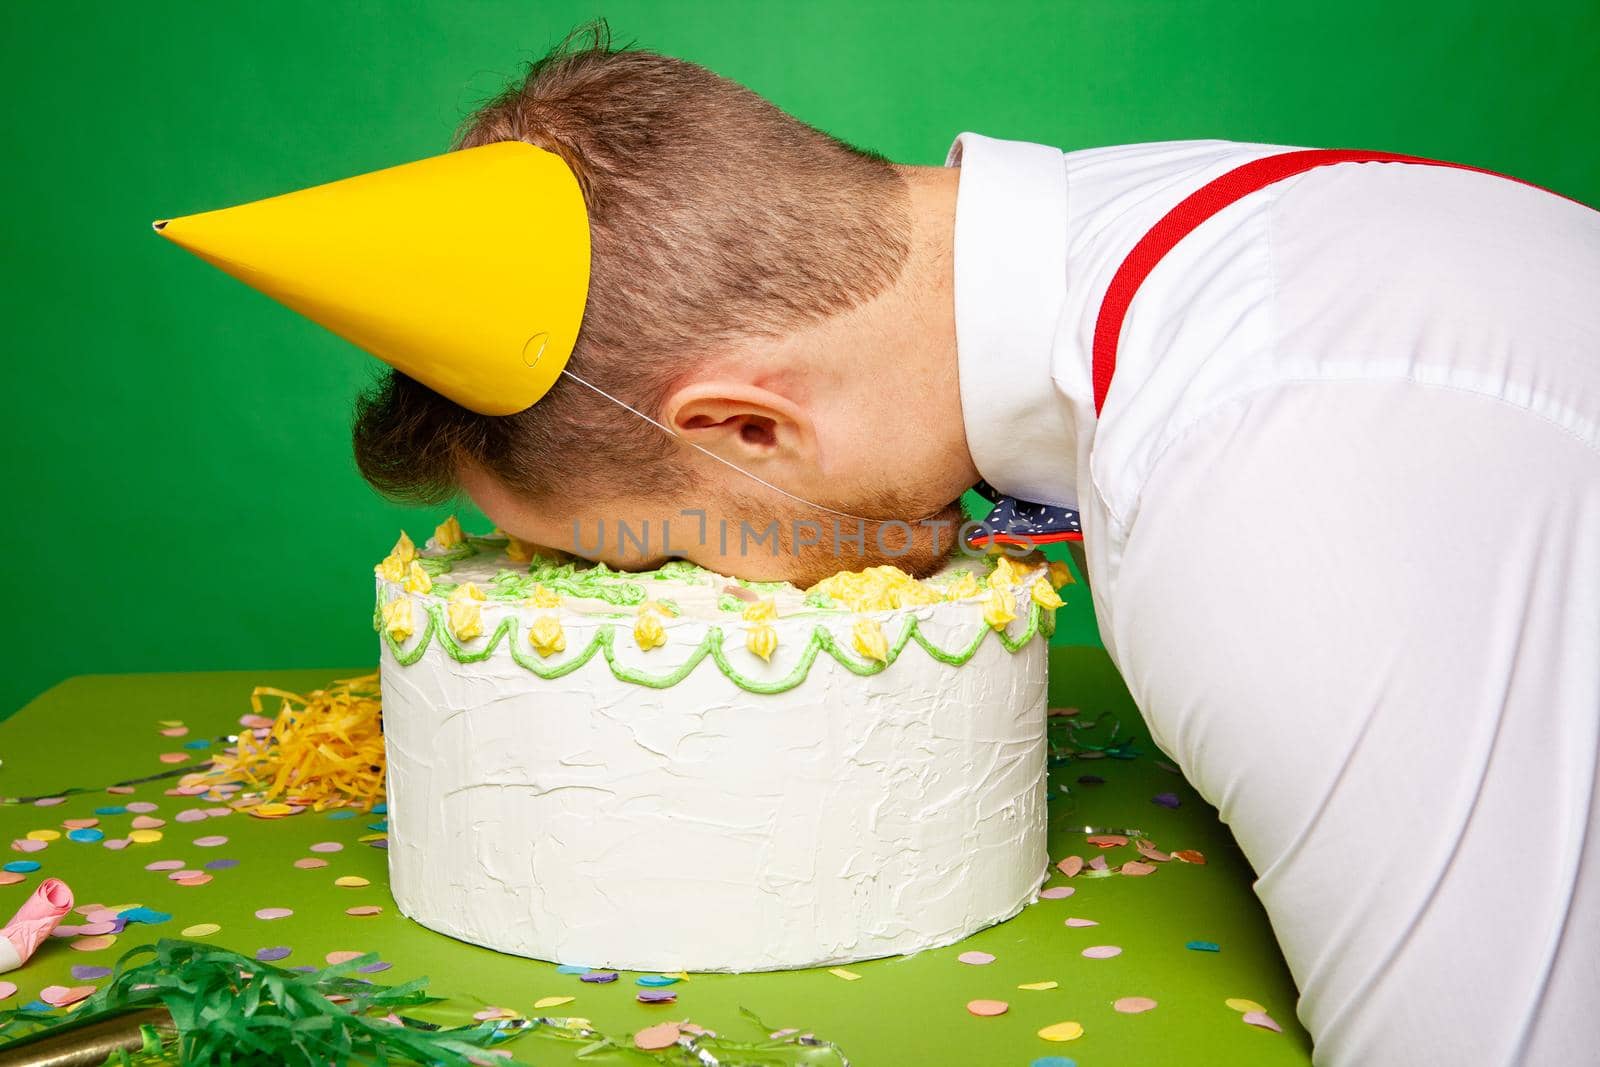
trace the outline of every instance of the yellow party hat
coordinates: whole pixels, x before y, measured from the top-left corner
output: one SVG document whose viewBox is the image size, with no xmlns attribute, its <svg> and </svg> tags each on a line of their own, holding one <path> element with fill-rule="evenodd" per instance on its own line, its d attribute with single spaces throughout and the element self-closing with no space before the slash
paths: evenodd
<svg viewBox="0 0 1600 1067">
<path fill-rule="evenodd" d="M 515 140 L 462 150 L 231 208 L 155 222 L 154 228 L 164 236 L 472 411 L 500 416 L 523 410 L 541 398 L 560 375 L 576 342 L 587 294 L 590 260 L 588 217 L 578 183 L 560 156 Z"/>
</svg>

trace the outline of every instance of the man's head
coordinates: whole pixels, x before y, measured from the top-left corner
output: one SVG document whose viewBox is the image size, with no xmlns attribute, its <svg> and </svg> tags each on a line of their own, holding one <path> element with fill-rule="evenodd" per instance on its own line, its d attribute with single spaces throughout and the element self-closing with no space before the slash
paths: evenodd
<svg viewBox="0 0 1600 1067">
<path fill-rule="evenodd" d="M 530 67 L 527 77 L 468 117 L 455 148 L 519 139 L 560 154 L 580 183 L 590 219 L 592 268 L 583 324 L 567 369 L 670 428 L 669 434 L 565 376 L 527 411 L 499 418 L 472 413 L 395 371 L 359 402 L 354 428 L 356 459 L 367 480 L 392 497 L 436 502 L 464 490 L 499 526 L 522 538 L 630 567 L 678 554 L 734 574 L 804 580 L 886 559 L 920 571 L 932 566 L 934 538 L 948 551 L 954 532 L 905 534 L 867 527 L 863 554 L 848 540 L 836 559 L 828 522 L 853 538 L 856 524 L 804 506 L 687 447 L 689 440 L 796 496 L 853 514 L 906 521 L 942 513 L 974 479 L 960 423 L 948 287 L 949 221 L 954 187 L 937 168 L 902 168 L 797 121 L 749 90 L 691 63 L 647 52 L 611 49 L 602 26 L 588 29 Z M 779 553 L 740 534 L 766 530 L 778 520 Z M 825 525 L 819 538 L 798 525 L 808 519 Z"/>
</svg>

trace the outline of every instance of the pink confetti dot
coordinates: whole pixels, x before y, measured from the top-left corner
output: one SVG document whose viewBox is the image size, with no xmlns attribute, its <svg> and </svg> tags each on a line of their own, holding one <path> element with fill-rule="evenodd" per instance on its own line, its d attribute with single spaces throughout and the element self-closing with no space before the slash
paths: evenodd
<svg viewBox="0 0 1600 1067">
<path fill-rule="evenodd" d="M 1157 1002 L 1153 999 L 1145 997 L 1134 996 L 1120 998 L 1113 1003 L 1114 1010 L 1120 1013 L 1131 1014 L 1143 1013 L 1152 1010 L 1157 1006 Z"/>
<path fill-rule="evenodd" d="M 1064 899 L 1072 896 L 1075 892 L 1074 887 L 1064 886 L 1055 886 L 1043 890 L 1040 895 L 1042 899 Z"/>
<path fill-rule="evenodd" d="M 139 814 L 147 814 L 158 810 L 158 805 L 152 802 L 144 801 L 135 801 L 125 805 L 127 811 Z"/>
<path fill-rule="evenodd" d="M 324 960 L 330 965 L 338 965 L 359 957 L 365 954 L 359 951 L 347 950 L 340 950 L 327 953 Z"/>
<path fill-rule="evenodd" d="M 7 981 L 0 981 L 0 1000 L 8 999 L 14 996 L 17 992 L 18 988 L 14 983 Z"/>
<path fill-rule="evenodd" d="M 206 872 L 190 869 L 181 869 L 168 874 L 168 879 L 174 881 L 198 877 Z"/>
<path fill-rule="evenodd" d="M 171 871 L 178 870 L 184 867 L 184 861 L 176 859 L 154 861 L 146 865 L 145 869 L 149 871 Z"/>
<path fill-rule="evenodd" d="M 166 820 L 152 816 L 151 815 L 136 815 L 130 824 L 132 829 L 156 829 L 166 825 Z"/>
<path fill-rule="evenodd" d="M 1070 917 L 1064 920 L 1064 925 L 1070 928 L 1085 928 L 1099 925 L 1097 921 L 1089 919 L 1077 917 Z"/>
<path fill-rule="evenodd" d="M 344 847 L 342 843 L 330 841 L 325 841 L 312 844 L 309 851 L 321 853 L 332 853 L 342 851 Z"/>
<path fill-rule="evenodd" d="M 1242 1021 L 1253 1026 L 1281 1033 L 1281 1026 L 1267 1014 L 1263 1012 L 1246 1012 L 1241 1017 Z"/>
<path fill-rule="evenodd" d="M 213 818 L 218 818 L 227 816 L 233 814 L 233 809 L 223 806 L 218 806 L 205 809 L 207 815 Z"/>
<path fill-rule="evenodd" d="M 131 795 L 135 791 L 133 786 L 108 786 L 105 790 L 108 794 L 119 795 Z"/>
<path fill-rule="evenodd" d="M 64 802 L 65 797 L 57 796 L 55 797 L 43 797 L 34 801 L 34 806 L 45 807 L 49 807 L 58 805 Z"/>
<path fill-rule="evenodd" d="M 187 727 L 181 726 L 170 727 L 160 730 L 161 735 L 167 737 L 174 738 L 186 736 L 189 732 Z"/>
<path fill-rule="evenodd" d="M 77 933 L 88 936 L 93 936 L 113 933 L 116 929 L 116 922 L 109 920 L 88 922 L 78 927 Z"/>
<path fill-rule="evenodd" d="M 968 1001 L 967 1010 L 973 1015 L 983 1017 L 991 1017 L 1005 1014 L 1009 1009 L 1009 1004 L 1005 1001 L 981 999 Z"/>
<path fill-rule="evenodd" d="M 274 920 L 288 917 L 294 914 L 293 909 L 278 907 L 271 907 L 259 909 L 254 913 L 257 918 L 263 920 Z"/>
<path fill-rule="evenodd" d="M 11 848 L 15 851 L 29 853 L 41 851 L 47 847 L 47 842 L 39 840 L 25 839 L 19 839 L 12 842 Z"/>
<path fill-rule="evenodd" d="M 79 829 L 92 828 L 98 825 L 99 821 L 97 818 L 64 819 L 62 825 L 68 829 Z"/>
<path fill-rule="evenodd" d="M 169 752 L 167 753 L 161 753 L 158 758 L 163 764 L 176 764 L 185 762 L 188 758 L 188 754 L 183 752 Z"/>
<path fill-rule="evenodd" d="M 128 839 L 124 838 L 108 838 L 101 842 L 104 847 L 116 851 L 126 848 L 130 843 Z"/>
<path fill-rule="evenodd" d="M 191 823 L 201 821 L 208 817 L 207 811 L 203 809 L 194 808 L 181 810 L 175 816 L 176 821 L 180 823 Z"/>
<path fill-rule="evenodd" d="M 1121 947 L 1110 945 L 1100 945 L 1086 948 L 1081 953 L 1082 957 L 1093 959 L 1106 959 L 1120 955 L 1122 951 Z"/>
<path fill-rule="evenodd" d="M 14 872 L 0 872 L 0 885 L 9 885 L 18 883 L 25 880 L 25 875 Z"/>
<path fill-rule="evenodd" d="M 222 835 L 207 835 L 195 839 L 194 844 L 199 847 L 218 847 L 228 843 L 229 838 Z"/>
<path fill-rule="evenodd" d="M 960 963 L 976 966 L 986 965 L 994 962 L 996 957 L 992 954 L 980 951 L 968 951 L 960 954 L 957 958 Z"/>
<path fill-rule="evenodd" d="M 294 861 L 294 866 L 301 869 L 316 869 L 323 868 L 328 866 L 328 861 L 322 859 L 311 857 L 304 857 Z"/>
</svg>

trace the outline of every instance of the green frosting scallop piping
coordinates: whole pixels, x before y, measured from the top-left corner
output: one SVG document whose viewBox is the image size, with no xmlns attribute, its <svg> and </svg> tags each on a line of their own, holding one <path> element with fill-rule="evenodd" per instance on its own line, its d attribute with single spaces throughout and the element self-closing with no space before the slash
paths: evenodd
<svg viewBox="0 0 1600 1067">
<path fill-rule="evenodd" d="M 555 665 L 548 664 L 535 654 L 523 650 L 518 640 L 519 620 L 515 615 L 504 617 L 479 650 L 468 650 L 457 641 L 441 617 L 442 604 L 422 604 L 427 620 L 416 643 L 409 650 L 380 626 L 384 602 L 380 596 L 373 616 L 384 643 L 401 666 L 415 665 L 436 636 L 446 654 L 462 664 L 486 661 L 506 639 L 512 660 L 542 679 L 555 679 L 579 669 L 599 651 L 616 679 L 652 688 L 668 688 L 685 679 L 708 655 L 727 679 L 746 691 L 762 694 L 778 694 L 803 683 L 819 653 L 826 651 L 840 666 L 862 677 L 879 673 L 895 662 L 907 645 L 913 641 L 937 661 L 959 668 L 971 659 L 989 633 L 993 633 L 1009 653 L 1016 653 L 1036 635 L 1053 631 L 1053 613 L 1031 602 L 1027 626 L 1015 637 L 986 625 L 965 648 L 952 651 L 939 648 L 921 632 L 917 618 L 911 617 L 883 661 L 862 660 L 844 651 L 825 626 L 817 625 L 793 670 L 782 678 L 764 681 L 745 675 L 730 663 L 723 649 L 724 633 L 713 625 L 685 662 L 668 672 L 657 674 L 619 663 L 614 656 L 615 624 L 602 624 L 582 652 Z"/>
</svg>

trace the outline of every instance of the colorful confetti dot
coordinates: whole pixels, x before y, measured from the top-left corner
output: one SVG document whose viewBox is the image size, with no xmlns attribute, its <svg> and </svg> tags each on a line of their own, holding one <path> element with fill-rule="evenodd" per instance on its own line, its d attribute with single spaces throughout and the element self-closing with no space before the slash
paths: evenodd
<svg viewBox="0 0 1600 1067">
<path fill-rule="evenodd" d="M 166 825 L 166 820 L 151 815 L 138 815 L 130 821 L 131 828 L 136 830 L 147 829 L 158 829 Z"/>
<path fill-rule="evenodd" d="M 1280 1033 L 1282 1032 L 1281 1026 L 1264 1012 L 1246 1012 L 1241 1016 L 1241 1020 L 1250 1025 Z"/>
<path fill-rule="evenodd" d="M 158 810 L 158 806 L 156 803 L 147 801 L 134 801 L 125 805 L 125 811 L 140 814 L 147 814 Z"/>
<path fill-rule="evenodd" d="M 167 871 L 180 870 L 185 866 L 184 861 L 176 859 L 164 860 L 153 861 L 145 865 L 146 871 Z"/>
<path fill-rule="evenodd" d="M 1037 1036 L 1047 1041 L 1062 1042 L 1075 1040 L 1082 1036 L 1084 1032 L 1082 1025 L 1075 1021 L 1064 1021 L 1047 1026 L 1037 1031 Z"/>
<path fill-rule="evenodd" d="M 255 958 L 263 962 L 275 962 L 286 958 L 293 952 L 289 946 L 272 946 L 258 949 L 255 954 Z"/>
<path fill-rule="evenodd" d="M 343 843 L 332 841 L 324 841 L 315 843 L 309 846 L 309 851 L 320 853 L 332 853 L 342 851 L 344 847 Z"/>
<path fill-rule="evenodd" d="M 263 920 L 275 920 L 285 918 L 293 915 L 294 913 L 292 909 L 280 907 L 269 907 L 259 909 L 254 913 L 256 918 Z"/>
<path fill-rule="evenodd" d="M 1157 1002 L 1151 998 L 1136 996 L 1120 998 L 1113 1002 L 1113 1007 L 1117 1012 L 1127 1014 L 1138 1014 L 1150 1011 L 1157 1007 Z"/>
<path fill-rule="evenodd" d="M 1243 998 L 1228 998 L 1224 1002 L 1227 1007 L 1234 1011 L 1242 1013 L 1249 1012 L 1256 1012 L 1265 1013 L 1266 1009 L 1256 1001 Z"/>
<path fill-rule="evenodd" d="M 1146 876 L 1158 869 L 1154 864 L 1130 860 L 1121 865 L 1119 869 L 1124 876 Z"/>
<path fill-rule="evenodd" d="M 128 835 L 128 840 L 137 844 L 148 844 L 162 840 L 163 836 L 161 830 L 149 829 L 139 829 L 131 831 Z"/>
<path fill-rule="evenodd" d="M 578 976 L 581 982 L 596 984 L 608 984 L 618 980 L 619 974 L 615 971 L 591 971 Z"/>
<path fill-rule="evenodd" d="M 367 917 L 381 914 L 383 910 L 381 906 L 373 905 L 362 905 L 351 907 L 346 909 L 346 914 L 355 917 Z"/>
<path fill-rule="evenodd" d="M 1161 792 L 1152 797 L 1152 802 L 1160 806 L 1170 809 L 1177 809 L 1181 803 L 1180 799 L 1177 794 L 1170 792 Z"/>
<path fill-rule="evenodd" d="M 1066 1057 L 1052 1056 L 1036 1058 L 1029 1067 L 1077 1067 L 1075 1060 Z"/>
<path fill-rule="evenodd" d="M 334 881 L 335 886 L 347 888 L 362 888 L 370 885 L 369 879 L 360 876 L 350 875 L 337 877 Z"/>
<path fill-rule="evenodd" d="M 385 971 L 392 967 L 392 963 L 380 960 L 357 968 L 359 973 L 375 973 Z"/>
<path fill-rule="evenodd" d="M 171 914 L 140 906 L 126 909 L 119 912 L 118 917 L 128 922 L 135 922 L 148 925 L 160 924 L 171 920 Z"/>
<path fill-rule="evenodd" d="M 14 983 L 7 981 L 0 981 L 0 1000 L 9 999 L 17 993 L 18 988 Z"/>
<path fill-rule="evenodd" d="M 577 998 L 569 995 L 544 996 L 533 1003 L 534 1009 L 542 1009 L 572 1003 Z"/>
<path fill-rule="evenodd" d="M 974 1016 L 985 1017 L 999 1016 L 1006 1013 L 1009 1009 L 1009 1005 L 1006 1001 L 983 999 L 975 999 L 968 1002 L 966 1006 L 967 1011 Z"/>
<path fill-rule="evenodd" d="M 1047 888 L 1041 891 L 1040 895 L 1042 899 L 1056 900 L 1071 897 L 1075 892 L 1075 888 L 1068 886 L 1056 886 Z"/>
<path fill-rule="evenodd" d="M 649 987 L 663 987 L 675 984 L 681 979 L 674 976 L 656 974 L 658 975 L 642 975 L 635 980 L 637 985 Z"/>
<path fill-rule="evenodd" d="M 1194 850 L 1185 849 L 1183 850 L 1177 850 L 1172 853 L 1173 858 L 1177 859 L 1183 862 L 1198 865 L 1204 865 L 1206 862 L 1204 855 L 1198 851 Z"/>
<path fill-rule="evenodd" d="M 96 991 L 95 987 L 90 985 L 71 987 L 66 987 L 58 985 L 52 985 L 44 988 L 40 994 L 40 999 L 53 1007 L 65 1007 L 84 999 Z"/>
<path fill-rule="evenodd" d="M 219 924 L 209 922 L 191 925 L 181 930 L 180 934 L 184 937 L 203 937 L 219 932 L 221 928 Z"/>
<path fill-rule="evenodd" d="M 96 807 L 93 812 L 97 815 L 116 815 L 125 813 L 127 809 L 123 806 L 119 805 Z"/>
<path fill-rule="evenodd" d="M 212 875 L 202 872 L 192 872 L 183 877 L 173 876 L 174 884 L 183 887 L 196 887 L 210 883 L 213 879 Z"/>
<path fill-rule="evenodd" d="M 197 837 L 193 842 L 198 847 L 218 847 L 228 843 L 229 838 L 222 835 L 208 835 Z"/>
<path fill-rule="evenodd" d="M 112 968 L 96 965 L 73 965 L 70 969 L 71 976 L 79 982 L 99 980 L 108 976 L 112 973 Z"/>
<path fill-rule="evenodd" d="M 24 839 L 14 840 L 11 845 L 12 850 L 27 853 L 33 853 L 42 851 L 48 847 L 48 842 L 37 840 Z"/>
<path fill-rule="evenodd" d="M 50 842 L 58 839 L 62 836 L 59 831 L 52 829 L 38 829 L 30 831 L 25 835 L 28 840 L 39 842 Z"/>
<path fill-rule="evenodd" d="M 1081 955 L 1086 958 L 1093 959 L 1106 959 L 1116 957 L 1122 953 L 1122 948 L 1112 945 L 1100 945 L 1098 946 L 1091 946 L 1082 950 Z"/>
<path fill-rule="evenodd" d="M 27 874 L 38 870 L 42 867 L 38 861 L 30 860 L 16 860 L 7 862 L 3 866 L 4 871 L 16 874 Z"/>
<path fill-rule="evenodd" d="M 580 975 L 591 970 L 591 967 L 569 964 L 562 964 L 557 966 L 557 974 Z"/>
<path fill-rule="evenodd" d="M 325 961 L 330 965 L 338 965 L 360 957 L 366 954 L 360 951 L 350 950 L 339 950 L 330 952 L 325 955 Z"/>
<path fill-rule="evenodd" d="M 177 822 L 187 824 L 202 821 L 209 817 L 206 810 L 195 808 L 180 810 L 174 817 Z"/>
<path fill-rule="evenodd" d="M 1070 928 L 1085 928 L 1099 925 L 1097 921 L 1085 918 L 1077 917 L 1070 917 L 1064 920 L 1064 925 Z"/>
<path fill-rule="evenodd" d="M 301 869 L 318 869 L 328 867 L 328 861 L 314 857 L 304 857 L 294 861 L 294 867 Z"/>
<path fill-rule="evenodd" d="M 863 977 L 859 974 L 841 967 L 830 968 L 829 973 L 846 981 L 855 981 Z"/>
<path fill-rule="evenodd" d="M 670 1004 L 676 1001 L 678 995 L 675 991 L 663 989 L 646 989 L 638 992 L 635 998 L 638 1002 L 648 1004 Z"/>
<path fill-rule="evenodd" d="M 240 861 L 233 858 L 218 858 L 220 859 L 210 860 L 203 865 L 206 870 L 219 870 L 230 869 L 238 866 Z"/>
<path fill-rule="evenodd" d="M 1058 870 L 1067 877 L 1074 877 L 1082 871 L 1085 863 L 1081 856 L 1067 856 L 1056 864 Z"/>
<path fill-rule="evenodd" d="M 1207 952 L 1220 952 L 1220 946 L 1214 942 L 1199 940 L 1192 940 L 1187 942 L 1185 947 L 1189 950 Z"/>
<path fill-rule="evenodd" d="M 68 832 L 67 836 L 71 841 L 83 843 L 92 843 L 102 840 L 105 836 L 102 830 L 90 827 L 73 829 Z"/>
<path fill-rule="evenodd" d="M 19 883 L 26 880 L 24 874 L 8 871 L 4 871 L 0 873 L 0 885 L 9 885 Z"/>
<path fill-rule="evenodd" d="M 1043 981 L 1020 984 L 1017 988 L 1021 990 L 1034 991 L 1045 991 L 1054 989 L 1058 987 L 1058 982 L 1053 980 Z"/>
<path fill-rule="evenodd" d="M 980 951 L 966 951 L 957 956 L 957 961 L 965 964 L 975 966 L 981 966 L 993 963 L 996 958 L 993 954 Z"/>
<path fill-rule="evenodd" d="M 95 951 L 107 948 L 113 945 L 117 940 L 116 935 L 108 933 L 98 935 L 78 937 L 69 943 L 72 948 L 81 951 Z"/>
<path fill-rule="evenodd" d="M 634 1034 L 634 1042 L 637 1048 L 648 1051 L 656 1051 L 668 1048 L 676 1044 L 681 1035 L 679 1024 L 675 1022 L 665 1022 L 644 1029 Z"/>
</svg>

